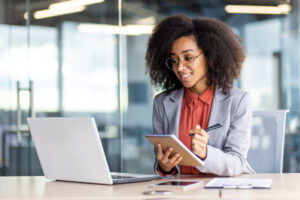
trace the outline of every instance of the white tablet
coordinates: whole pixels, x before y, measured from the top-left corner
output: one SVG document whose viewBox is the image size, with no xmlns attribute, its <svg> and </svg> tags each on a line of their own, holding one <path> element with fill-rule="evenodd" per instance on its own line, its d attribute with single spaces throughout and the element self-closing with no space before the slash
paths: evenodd
<svg viewBox="0 0 300 200">
<path fill-rule="evenodd" d="M 190 189 L 195 187 L 200 186 L 203 184 L 203 181 L 199 181 L 183 180 L 168 180 L 170 181 L 166 181 L 154 184 L 151 184 L 150 187 L 169 189 Z"/>
</svg>

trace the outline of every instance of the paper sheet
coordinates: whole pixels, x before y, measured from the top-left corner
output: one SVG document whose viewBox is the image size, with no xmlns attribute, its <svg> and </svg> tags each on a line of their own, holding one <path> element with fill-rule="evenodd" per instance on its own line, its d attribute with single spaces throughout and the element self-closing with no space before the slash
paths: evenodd
<svg viewBox="0 0 300 200">
<path fill-rule="evenodd" d="M 207 183 L 205 187 L 206 188 L 224 188 L 241 189 L 245 189 L 250 188 L 248 189 L 254 188 L 267 189 L 271 188 L 272 180 L 273 179 L 244 179 L 226 178 L 214 178 L 214 179 Z"/>
</svg>

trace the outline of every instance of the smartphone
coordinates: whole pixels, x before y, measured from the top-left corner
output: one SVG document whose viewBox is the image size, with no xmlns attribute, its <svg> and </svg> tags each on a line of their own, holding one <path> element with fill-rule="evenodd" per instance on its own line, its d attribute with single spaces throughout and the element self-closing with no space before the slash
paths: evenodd
<svg viewBox="0 0 300 200">
<path fill-rule="evenodd" d="M 174 193 L 172 191 L 166 190 L 151 190 L 143 192 L 144 195 L 171 195 Z"/>
<path fill-rule="evenodd" d="M 178 180 L 173 180 L 171 181 L 166 181 L 154 184 L 151 184 L 150 187 L 161 188 L 165 188 L 174 189 L 178 188 L 179 189 L 190 189 L 204 184 L 203 183 L 202 181 L 196 181 Z"/>
</svg>

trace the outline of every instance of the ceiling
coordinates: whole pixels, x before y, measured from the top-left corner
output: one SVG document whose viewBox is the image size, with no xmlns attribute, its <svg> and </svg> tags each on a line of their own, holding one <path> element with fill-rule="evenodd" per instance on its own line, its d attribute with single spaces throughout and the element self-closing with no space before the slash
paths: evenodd
<svg viewBox="0 0 300 200">
<path fill-rule="evenodd" d="M 224 7 L 227 4 L 276 5 L 289 2 L 289 0 L 209 0 L 122 0 L 122 24 L 135 24 L 138 20 L 150 17 L 154 17 L 156 23 L 165 17 L 179 13 L 184 14 L 192 17 L 201 16 L 217 18 L 230 24 L 234 24 L 238 26 L 238 22 L 242 24 L 246 22 L 262 20 L 281 16 L 275 15 L 261 15 L 239 14 L 229 14 L 225 12 Z M 56 0 L 1 0 L 4 7 L 4 23 L 8 24 L 25 25 L 26 21 L 24 18 L 24 14 L 26 10 L 26 3 L 29 3 L 31 16 L 30 23 L 35 25 L 52 26 L 57 26 L 63 21 L 71 21 L 95 23 L 118 24 L 118 0 L 106 0 L 105 2 L 88 6 L 86 8 L 83 12 L 37 20 L 32 17 L 32 15 L 35 11 L 45 9 L 52 3 L 59 2 Z"/>
</svg>

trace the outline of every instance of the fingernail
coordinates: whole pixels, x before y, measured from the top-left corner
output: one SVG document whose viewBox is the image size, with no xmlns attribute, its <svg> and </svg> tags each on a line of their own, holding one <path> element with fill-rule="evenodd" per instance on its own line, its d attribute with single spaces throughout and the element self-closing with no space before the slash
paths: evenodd
<svg viewBox="0 0 300 200">
<path fill-rule="evenodd" d="M 200 125 L 196 125 L 196 129 L 201 129 Z"/>
</svg>

